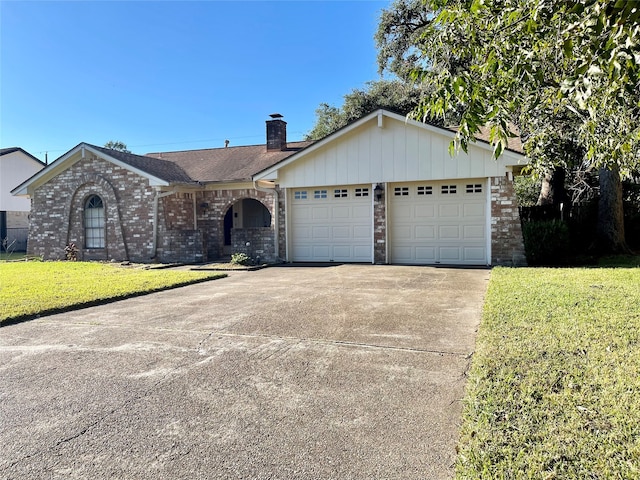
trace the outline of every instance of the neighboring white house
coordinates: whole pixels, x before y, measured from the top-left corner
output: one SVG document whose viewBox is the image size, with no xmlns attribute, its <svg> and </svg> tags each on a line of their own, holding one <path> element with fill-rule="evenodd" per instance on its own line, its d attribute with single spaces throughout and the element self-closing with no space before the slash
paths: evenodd
<svg viewBox="0 0 640 480">
<path fill-rule="evenodd" d="M 44 168 L 45 164 L 21 148 L 17 147 L 0 149 L 0 241 L 2 241 L 2 252 L 6 248 L 17 251 L 26 251 L 29 222 L 30 198 L 12 196 L 11 190 L 37 173 Z"/>
</svg>

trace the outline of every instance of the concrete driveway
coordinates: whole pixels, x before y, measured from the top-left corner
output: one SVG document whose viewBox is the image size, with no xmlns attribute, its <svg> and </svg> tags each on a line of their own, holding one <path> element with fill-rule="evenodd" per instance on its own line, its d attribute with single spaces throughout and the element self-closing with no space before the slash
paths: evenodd
<svg viewBox="0 0 640 480">
<path fill-rule="evenodd" d="M 30 478 L 210 479 L 219 478 L 286 479 L 296 478 L 349 479 L 377 478 L 418 479 L 451 478 L 465 382 L 489 274 L 489 270 L 388 266 L 347 265 L 327 267 L 276 267 L 253 272 L 235 272 L 223 279 L 0 328 L 0 478 Z"/>
</svg>

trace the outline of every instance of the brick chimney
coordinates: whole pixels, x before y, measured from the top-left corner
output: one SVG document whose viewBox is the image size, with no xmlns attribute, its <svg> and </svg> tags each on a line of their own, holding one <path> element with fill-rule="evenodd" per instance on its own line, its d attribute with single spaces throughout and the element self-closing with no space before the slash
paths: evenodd
<svg viewBox="0 0 640 480">
<path fill-rule="evenodd" d="M 270 115 L 271 119 L 266 122 L 267 151 L 280 150 L 287 150 L 286 127 L 286 122 L 282 120 L 282 115 L 275 113 Z"/>
</svg>

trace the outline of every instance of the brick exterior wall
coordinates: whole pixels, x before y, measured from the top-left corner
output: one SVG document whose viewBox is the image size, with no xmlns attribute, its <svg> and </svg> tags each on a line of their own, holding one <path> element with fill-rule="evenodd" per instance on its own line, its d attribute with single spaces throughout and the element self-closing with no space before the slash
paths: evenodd
<svg viewBox="0 0 640 480">
<path fill-rule="evenodd" d="M 374 252 L 374 264 L 383 264 L 388 263 L 386 257 L 386 190 L 380 200 L 376 200 L 374 191 L 373 216 L 373 231 L 374 243 L 373 248 Z"/>
<path fill-rule="evenodd" d="M 223 191 L 178 192 L 159 198 L 158 211 L 157 242 L 155 252 L 153 243 L 155 190 L 144 177 L 94 156 L 87 156 L 35 190 L 32 200 L 31 218 L 27 251 L 29 255 L 40 256 L 47 260 L 65 259 L 64 247 L 69 243 L 76 243 L 79 260 L 150 262 L 176 262 L 193 263 L 217 259 L 222 256 L 224 241 L 224 215 L 233 204 L 245 198 L 252 198 L 261 202 L 272 215 L 272 226 L 255 229 L 246 233 L 236 232 L 237 245 L 233 244 L 234 251 L 243 251 L 266 262 L 275 262 L 273 210 L 274 195 L 249 188 Z M 95 194 L 102 199 L 105 210 L 105 248 L 85 248 L 84 209 L 87 198 Z M 246 241 L 251 242 L 251 248 L 247 250 Z"/>
<path fill-rule="evenodd" d="M 78 256 L 80 260 L 114 260 L 149 261 L 151 254 L 151 239 L 153 215 L 153 190 L 144 178 L 128 170 L 120 168 L 97 157 L 88 157 L 78 162 L 35 190 L 32 201 L 30 229 L 27 250 L 28 254 L 42 257 L 47 260 L 65 259 L 64 247 L 69 243 L 75 243 L 79 249 Z M 106 237 L 106 249 L 85 249 L 83 210 L 86 200 L 92 193 L 102 197 L 106 219 L 105 231 Z"/>
<path fill-rule="evenodd" d="M 230 207 L 237 202 L 248 198 L 256 200 L 267 208 L 271 216 L 271 223 L 269 227 L 238 229 L 232 229 L 231 236 L 231 249 L 233 253 L 245 253 L 254 259 L 260 257 L 261 262 L 272 263 L 278 261 L 275 254 L 274 193 L 259 191 L 252 188 L 245 189 L 221 190 L 198 192 L 197 202 L 198 206 L 198 227 L 203 233 L 203 251 L 204 261 L 213 260 L 224 256 L 224 217 Z M 250 247 L 245 246 L 247 241 L 251 243 Z"/>
<path fill-rule="evenodd" d="M 491 265 L 519 266 L 526 265 L 526 260 L 519 212 L 512 179 L 505 177 L 492 177 L 490 182 L 491 188 L 491 246 L 492 254 Z"/>
</svg>

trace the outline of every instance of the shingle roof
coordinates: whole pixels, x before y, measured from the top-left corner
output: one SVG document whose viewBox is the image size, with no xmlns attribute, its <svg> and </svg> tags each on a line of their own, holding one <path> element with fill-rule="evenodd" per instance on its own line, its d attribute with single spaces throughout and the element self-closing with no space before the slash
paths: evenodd
<svg viewBox="0 0 640 480">
<path fill-rule="evenodd" d="M 110 149 L 93 145 L 89 145 L 93 148 L 107 155 L 142 171 L 166 181 L 177 183 L 196 183 L 198 179 L 190 177 L 180 166 L 173 162 L 134 154 Z"/>
<path fill-rule="evenodd" d="M 219 182 L 242 181 L 250 180 L 253 175 L 275 164 L 299 151 L 314 142 L 308 141 L 304 142 L 289 142 L 286 150 L 267 150 L 265 145 L 244 146 L 171 152 L 164 152 L 148 153 L 145 158 L 153 157 L 173 164 L 181 168 L 190 178 L 202 182 Z"/>
</svg>

